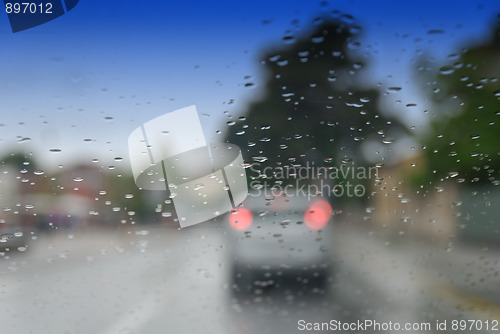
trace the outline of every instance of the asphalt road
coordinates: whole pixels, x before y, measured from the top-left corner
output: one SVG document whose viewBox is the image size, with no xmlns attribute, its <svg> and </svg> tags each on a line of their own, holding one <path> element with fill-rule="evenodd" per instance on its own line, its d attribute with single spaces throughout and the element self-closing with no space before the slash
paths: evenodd
<svg viewBox="0 0 500 334">
<path fill-rule="evenodd" d="M 201 226 L 180 230 L 174 228 L 146 227 L 117 230 L 67 231 L 38 236 L 26 251 L 4 253 L 0 259 L 0 316 L 1 332 L 10 334 L 47 333 L 86 333 L 290 333 L 299 332 L 298 321 L 312 323 L 336 320 L 349 323 L 367 319 L 385 323 L 431 323 L 434 330 L 415 330 L 411 333 L 436 333 L 435 321 L 462 319 L 500 319 L 494 292 L 499 282 L 497 253 L 492 250 L 443 247 L 415 241 L 388 240 L 378 237 L 376 232 L 364 229 L 336 228 L 334 253 L 335 271 L 327 293 L 297 289 L 293 286 L 266 291 L 258 295 L 235 296 L 230 290 L 226 242 L 221 229 Z M 401 333 L 406 331 L 388 329 L 359 331 L 314 331 L 321 332 Z M 448 329 L 439 333 L 454 333 Z"/>
</svg>

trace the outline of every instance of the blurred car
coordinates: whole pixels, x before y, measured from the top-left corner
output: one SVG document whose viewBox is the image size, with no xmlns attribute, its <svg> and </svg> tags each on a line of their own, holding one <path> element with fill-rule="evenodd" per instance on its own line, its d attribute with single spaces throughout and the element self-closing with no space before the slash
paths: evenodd
<svg viewBox="0 0 500 334">
<path fill-rule="evenodd" d="M 28 231 L 25 227 L 22 226 L 17 219 L 4 219 L 0 218 L 0 251 L 25 251 L 28 247 L 29 236 Z"/>
<path fill-rule="evenodd" d="M 270 287 L 278 287 L 290 284 L 296 284 L 314 289 L 326 289 L 328 285 L 328 279 L 331 273 L 332 264 L 330 248 L 332 244 L 331 206 L 326 199 L 318 197 L 296 196 L 289 196 L 282 194 L 271 196 L 266 196 L 262 194 L 251 193 L 241 206 L 231 212 L 227 215 L 229 258 L 231 286 L 234 292 L 249 293 L 254 293 Z"/>
</svg>

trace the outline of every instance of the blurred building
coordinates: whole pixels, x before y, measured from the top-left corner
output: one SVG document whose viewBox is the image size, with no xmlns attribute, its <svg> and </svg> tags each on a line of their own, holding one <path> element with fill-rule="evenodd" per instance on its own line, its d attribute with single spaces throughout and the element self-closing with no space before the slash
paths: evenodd
<svg viewBox="0 0 500 334">
<path fill-rule="evenodd" d="M 379 169 L 379 179 L 376 184 L 371 205 L 374 209 L 372 218 L 376 226 L 386 230 L 388 234 L 399 234 L 403 233 L 436 241 L 444 241 L 456 235 L 458 226 L 457 217 L 458 188 L 455 182 L 445 182 L 434 188 L 422 189 L 417 188 L 411 183 L 411 179 L 414 175 L 418 175 L 419 170 L 427 168 L 424 158 L 422 156 L 404 160 Z"/>
</svg>

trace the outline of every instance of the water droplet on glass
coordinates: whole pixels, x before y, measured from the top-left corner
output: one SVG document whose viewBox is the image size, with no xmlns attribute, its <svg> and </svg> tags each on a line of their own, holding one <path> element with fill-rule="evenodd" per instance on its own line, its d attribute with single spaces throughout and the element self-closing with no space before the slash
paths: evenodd
<svg viewBox="0 0 500 334">
<path fill-rule="evenodd" d="M 397 92 L 401 90 L 403 88 L 399 87 L 391 87 L 387 88 L 387 91 L 391 93 Z"/>
<path fill-rule="evenodd" d="M 394 142 L 394 139 L 392 138 L 385 138 L 381 141 L 385 144 L 390 144 Z"/>
<path fill-rule="evenodd" d="M 82 182 L 84 179 L 81 177 L 75 177 L 73 180 L 76 182 Z"/>
<path fill-rule="evenodd" d="M 8 240 L 13 238 L 14 236 L 14 235 L 9 233 L 5 233 L 1 235 L 0 236 L 0 243 L 4 243 L 8 241 Z"/>
<path fill-rule="evenodd" d="M 450 65 L 445 65 L 447 66 L 444 66 L 439 69 L 441 74 L 445 75 L 449 75 L 453 73 L 455 70 L 455 68 L 454 67 Z"/>
<path fill-rule="evenodd" d="M 440 29 L 431 29 L 427 31 L 427 34 L 431 34 L 429 35 L 436 34 L 444 34 L 445 32 L 444 30 Z"/>
<path fill-rule="evenodd" d="M 268 160 L 268 158 L 264 156 L 255 156 L 257 157 L 252 157 L 252 158 L 254 161 L 262 163 Z"/>
<path fill-rule="evenodd" d="M 360 26 L 356 25 L 349 27 L 349 29 L 350 33 L 354 35 L 360 33 L 362 29 Z"/>
<path fill-rule="evenodd" d="M 295 40 L 294 36 L 290 35 L 288 35 L 283 37 L 283 40 L 285 44 L 291 44 L 295 42 Z"/>
<path fill-rule="evenodd" d="M 359 42 L 351 42 L 348 44 L 348 48 L 351 49 L 359 49 L 361 47 L 361 43 Z"/>
<path fill-rule="evenodd" d="M 324 36 L 313 36 L 311 39 L 312 42 L 316 44 L 322 43 L 324 40 Z"/>
<path fill-rule="evenodd" d="M 281 56 L 279 55 L 273 55 L 275 56 L 271 56 L 268 58 L 270 62 L 275 62 L 279 60 Z"/>
</svg>

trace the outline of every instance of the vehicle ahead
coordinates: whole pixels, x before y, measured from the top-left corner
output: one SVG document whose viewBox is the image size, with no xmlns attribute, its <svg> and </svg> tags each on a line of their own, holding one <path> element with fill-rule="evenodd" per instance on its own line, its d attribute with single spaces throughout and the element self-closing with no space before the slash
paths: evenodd
<svg viewBox="0 0 500 334">
<path fill-rule="evenodd" d="M 23 251 L 27 249 L 29 240 L 29 234 L 26 228 L 21 225 L 16 218 L 12 219 L 0 219 L 0 251 Z"/>
<path fill-rule="evenodd" d="M 264 288 L 271 287 L 277 288 L 286 285 L 299 285 L 312 290 L 323 291 L 327 289 L 332 267 L 332 259 L 330 249 L 333 240 L 331 221 L 332 209 L 328 201 L 322 197 L 296 196 L 288 195 L 281 193 L 267 196 L 262 192 L 256 192 L 249 195 L 242 205 L 228 214 L 227 219 L 229 242 L 229 261 L 233 292 L 260 293 Z"/>
</svg>

